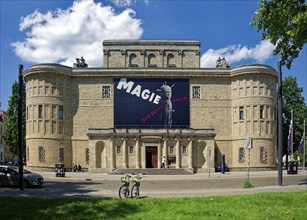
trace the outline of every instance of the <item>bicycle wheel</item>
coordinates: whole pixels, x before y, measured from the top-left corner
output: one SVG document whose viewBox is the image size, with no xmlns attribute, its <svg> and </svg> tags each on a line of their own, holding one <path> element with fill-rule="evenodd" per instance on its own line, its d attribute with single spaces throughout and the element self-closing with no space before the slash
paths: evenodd
<svg viewBox="0 0 307 220">
<path fill-rule="evenodd" d="M 129 197 L 127 195 L 127 190 L 128 192 L 127 187 L 126 185 L 122 185 L 119 190 L 119 198 L 125 198 Z"/>
<path fill-rule="evenodd" d="M 135 199 L 139 197 L 139 187 L 135 185 L 132 187 L 131 194 L 131 198 L 135 198 Z"/>
</svg>

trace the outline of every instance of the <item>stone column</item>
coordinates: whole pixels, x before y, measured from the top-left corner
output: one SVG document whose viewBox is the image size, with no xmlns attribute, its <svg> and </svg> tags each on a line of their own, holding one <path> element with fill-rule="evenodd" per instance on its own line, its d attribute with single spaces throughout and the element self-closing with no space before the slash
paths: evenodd
<svg viewBox="0 0 307 220">
<path fill-rule="evenodd" d="M 141 142 L 140 138 L 136 138 L 136 168 L 139 169 L 140 167 L 140 140 Z"/>
<path fill-rule="evenodd" d="M 163 157 L 164 155 L 167 159 L 168 154 L 167 147 L 167 141 L 166 143 L 167 139 L 165 136 L 163 139 Z"/>
<path fill-rule="evenodd" d="M 162 66 L 160 67 L 165 67 L 164 64 L 164 54 L 165 54 L 164 50 L 159 50 L 159 52 L 161 59 L 161 64 Z"/>
<path fill-rule="evenodd" d="M 89 140 L 89 150 L 90 156 L 89 165 L 89 169 L 92 170 L 96 168 L 96 146 L 95 146 L 96 144 L 94 140 Z"/>
<path fill-rule="evenodd" d="M 179 169 L 180 167 L 180 146 L 179 141 L 180 143 L 180 138 L 176 138 L 176 148 L 175 146 L 176 150 L 176 169 Z"/>
<path fill-rule="evenodd" d="M 192 150 L 193 141 L 190 137 L 188 140 L 188 152 L 189 160 L 188 167 L 189 169 L 193 169 L 193 148 Z"/>
<path fill-rule="evenodd" d="M 178 54 L 180 58 L 180 64 L 181 66 L 179 67 L 183 68 L 183 50 L 178 50 Z"/>
<path fill-rule="evenodd" d="M 115 149 L 114 142 L 114 138 L 112 137 L 110 137 L 110 149 L 111 147 L 110 154 L 110 168 L 113 170 L 115 167 L 114 163 L 115 161 L 115 154 L 114 150 L 115 152 L 114 147 Z"/>
<path fill-rule="evenodd" d="M 146 168 L 146 162 L 145 157 L 146 159 L 146 154 L 145 147 L 143 142 L 142 141 L 140 147 L 141 145 L 141 164 L 142 168 Z"/>
<path fill-rule="evenodd" d="M 127 168 L 127 138 L 123 138 L 123 168 Z"/>
<path fill-rule="evenodd" d="M 158 168 L 161 168 L 162 158 L 162 148 L 161 150 L 163 143 L 163 139 L 161 142 L 160 140 L 160 145 L 158 145 Z"/>
</svg>

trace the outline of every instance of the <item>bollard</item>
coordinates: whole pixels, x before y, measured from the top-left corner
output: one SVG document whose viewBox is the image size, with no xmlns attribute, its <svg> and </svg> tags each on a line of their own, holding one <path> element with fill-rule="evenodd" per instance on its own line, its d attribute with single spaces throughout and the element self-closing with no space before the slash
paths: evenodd
<svg viewBox="0 0 307 220">
<path fill-rule="evenodd" d="M 224 174 L 225 174 L 225 155 L 222 155 L 221 164 L 221 173 Z"/>
</svg>

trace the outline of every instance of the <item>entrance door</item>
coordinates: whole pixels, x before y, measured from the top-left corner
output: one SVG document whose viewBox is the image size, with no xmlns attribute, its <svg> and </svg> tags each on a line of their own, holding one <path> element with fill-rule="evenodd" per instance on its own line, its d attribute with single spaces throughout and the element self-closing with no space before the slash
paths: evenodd
<svg viewBox="0 0 307 220">
<path fill-rule="evenodd" d="M 157 147 L 146 147 L 146 168 L 157 168 L 158 157 L 157 156 Z"/>
</svg>

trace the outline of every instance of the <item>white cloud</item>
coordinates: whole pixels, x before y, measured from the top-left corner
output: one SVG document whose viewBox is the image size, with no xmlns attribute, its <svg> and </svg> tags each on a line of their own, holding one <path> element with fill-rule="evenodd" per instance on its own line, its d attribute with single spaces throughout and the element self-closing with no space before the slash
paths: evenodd
<svg viewBox="0 0 307 220">
<path fill-rule="evenodd" d="M 113 2 L 114 5 L 118 7 L 125 7 L 133 5 L 131 4 L 138 2 L 136 1 L 142 2 L 142 1 L 146 4 L 149 4 L 149 0 L 109 0 L 109 1 Z"/>
<path fill-rule="evenodd" d="M 106 39 L 138 39 L 142 36 L 143 32 L 140 19 L 135 18 L 135 12 L 131 9 L 126 9 L 119 14 L 115 13 L 113 8 L 109 6 L 104 6 L 100 3 L 95 3 L 94 0 L 75 0 L 72 6 L 64 10 L 58 9 L 55 11 L 49 11 L 44 15 L 37 10 L 31 14 L 21 18 L 20 26 L 20 31 L 26 31 L 26 40 L 15 42 L 10 45 L 14 48 L 15 54 L 25 61 L 33 63 L 60 63 L 71 67 L 75 61 L 75 58 L 83 56 L 90 67 L 95 67 L 102 66 L 102 41 Z"/>
<path fill-rule="evenodd" d="M 225 57 L 228 63 L 230 64 L 244 60 L 249 59 L 251 59 L 261 63 L 266 62 L 264 61 L 268 59 L 273 55 L 273 51 L 276 47 L 270 43 L 269 40 L 263 40 L 257 45 L 253 48 L 248 48 L 247 46 L 235 45 L 231 45 L 225 48 L 214 50 L 215 49 L 210 49 L 205 52 L 201 57 L 201 67 L 215 67 L 216 65 L 216 60 L 220 57 Z"/>
</svg>

